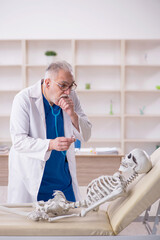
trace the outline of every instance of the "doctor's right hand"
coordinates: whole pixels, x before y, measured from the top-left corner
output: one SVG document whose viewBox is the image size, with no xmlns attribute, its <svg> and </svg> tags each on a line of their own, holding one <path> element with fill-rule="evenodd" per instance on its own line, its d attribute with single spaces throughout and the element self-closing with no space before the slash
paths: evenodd
<svg viewBox="0 0 160 240">
<path fill-rule="evenodd" d="M 50 141 L 48 150 L 51 151 L 51 150 L 64 151 L 68 150 L 70 146 L 74 141 L 75 143 L 75 138 L 71 137 L 71 138 L 62 137 L 58 137 L 54 139 L 51 139 Z"/>
</svg>

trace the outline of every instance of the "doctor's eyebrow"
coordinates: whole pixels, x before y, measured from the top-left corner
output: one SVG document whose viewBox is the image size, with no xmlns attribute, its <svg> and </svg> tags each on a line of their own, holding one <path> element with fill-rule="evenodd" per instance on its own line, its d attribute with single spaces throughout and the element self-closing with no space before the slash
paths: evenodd
<svg viewBox="0 0 160 240">
<path fill-rule="evenodd" d="M 68 86 L 73 84 L 74 82 L 73 80 L 71 84 L 70 85 L 67 81 L 61 80 L 60 79 L 60 83 L 68 85 Z"/>
</svg>

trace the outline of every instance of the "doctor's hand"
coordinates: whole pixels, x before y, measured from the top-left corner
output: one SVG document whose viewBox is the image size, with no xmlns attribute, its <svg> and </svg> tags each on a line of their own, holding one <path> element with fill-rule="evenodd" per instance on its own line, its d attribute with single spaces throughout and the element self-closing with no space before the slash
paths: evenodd
<svg viewBox="0 0 160 240">
<path fill-rule="evenodd" d="M 79 126 L 78 117 L 74 110 L 74 104 L 72 100 L 72 99 L 67 96 L 65 97 L 61 97 L 59 101 L 58 100 L 58 104 L 62 109 L 63 110 L 68 114 L 71 118 L 72 123 L 79 132 L 80 132 Z"/>
<path fill-rule="evenodd" d="M 72 116 L 75 114 L 74 109 L 74 105 L 72 99 L 68 97 L 62 97 L 62 99 L 61 97 L 58 103 L 58 104 L 62 109 L 63 110 L 71 117 Z"/>
<path fill-rule="evenodd" d="M 57 137 L 57 138 L 50 140 L 49 146 L 48 150 L 51 151 L 51 150 L 64 151 L 68 150 L 70 146 L 74 141 L 75 143 L 75 138 L 71 137 L 72 138 L 61 137 Z"/>
</svg>

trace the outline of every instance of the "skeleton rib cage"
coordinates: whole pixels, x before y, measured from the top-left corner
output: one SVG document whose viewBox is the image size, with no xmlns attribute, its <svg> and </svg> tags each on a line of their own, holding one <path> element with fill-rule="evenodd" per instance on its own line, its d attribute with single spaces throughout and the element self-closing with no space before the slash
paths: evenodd
<svg viewBox="0 0 160 240">
<path fill-rule="evenodd" d="M 101 199 L 107 195 L 111 194 L 111 192 L 112 192 L 119 188 L 122 188 L 122 177 L 120 182 L 120 176 L 117 172 L 117 174 L 114 174 L 112 178 L 112 176 L 101 176 L 98 178 L 94 180 L 88 185 L 87 190 L 87 204 L 88 206 Z"/>
</svg>

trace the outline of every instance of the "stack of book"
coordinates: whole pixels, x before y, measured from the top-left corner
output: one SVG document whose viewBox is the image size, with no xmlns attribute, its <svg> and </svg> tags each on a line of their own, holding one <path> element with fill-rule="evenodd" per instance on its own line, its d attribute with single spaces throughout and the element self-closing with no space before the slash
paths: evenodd
<svg viewBox="0 0 160 240">
<path fill-rule="evenodd" d="M 104 147 L 99 148 L 75 148 L 75 153 L 81 155 L 89 154 L 104 155 L 117 155 L 119 154 L 119 150 L 115 147 Z"/>
<path fill-rule="evenodd" d="M 1 145 L 0 148 L 0 155 L 7 154 L 9 153 L 9 147 L 6 145 Z"/>
<path fill-rule="evenodd" d="M 94 153 L 94 149 L 92 148 L 75 148 L 75 153 L 80 155 L 83 154 L 81 155 L 85 154 L 83 155 L 88 154 L 93 154 Z"/>
<path fill-rule="evenodd" d="M 103 148 L 95 148 L 95 153 L 98 155 L 108 155 L 106 154 L 111 155 L 113 154 L 114 155 L 119 153 L 118 149 L 115 147 L 105 147 Z"/>
</svg>

